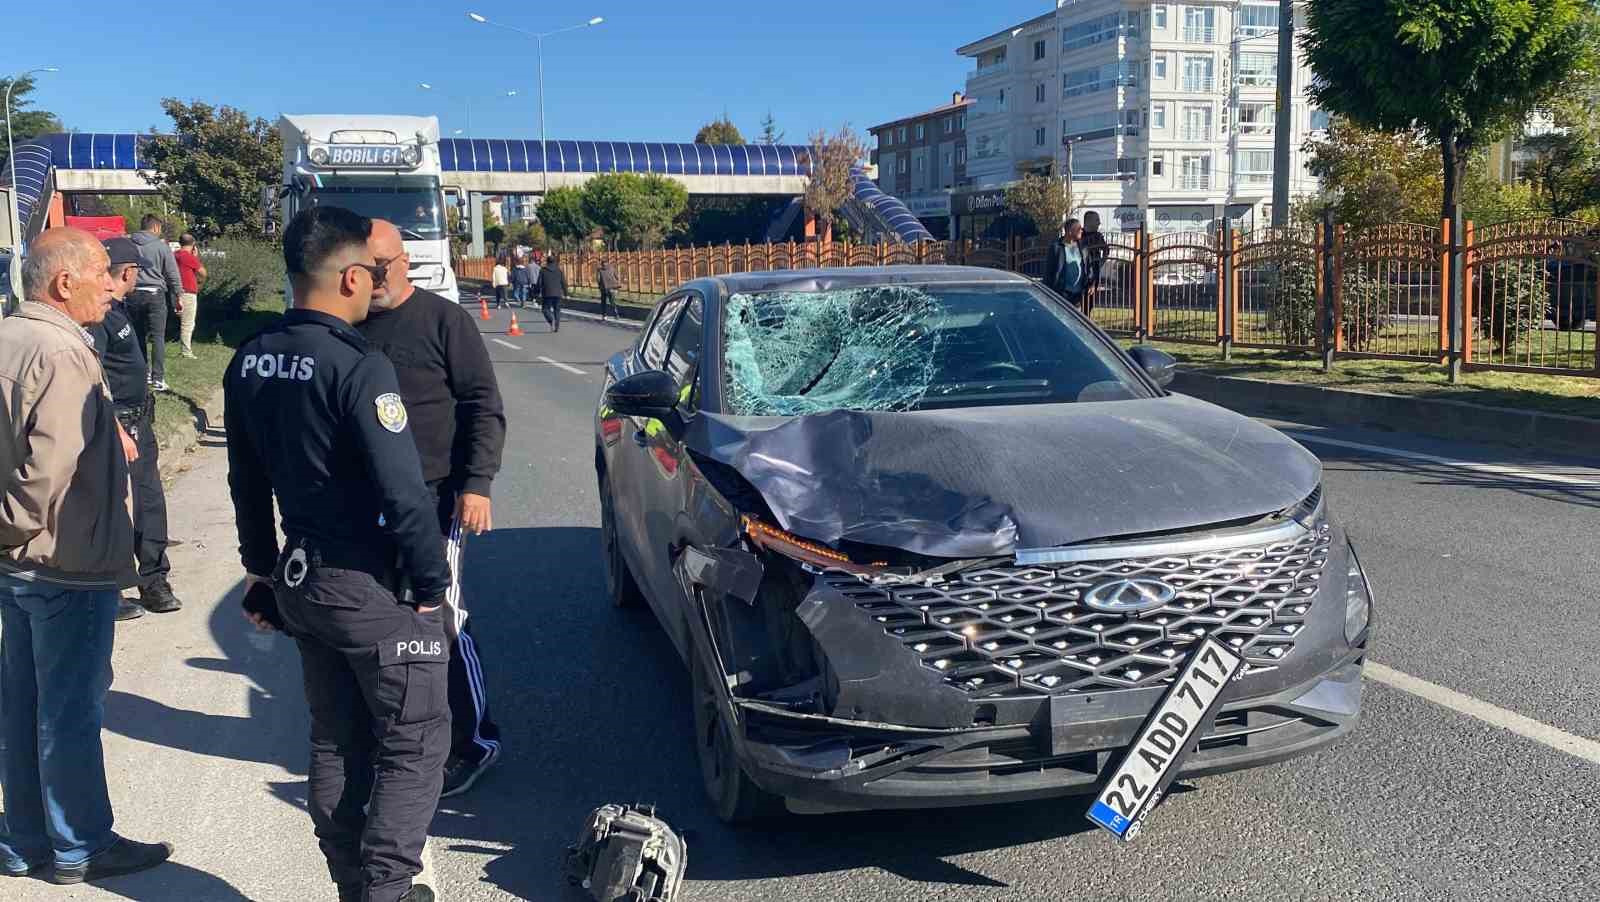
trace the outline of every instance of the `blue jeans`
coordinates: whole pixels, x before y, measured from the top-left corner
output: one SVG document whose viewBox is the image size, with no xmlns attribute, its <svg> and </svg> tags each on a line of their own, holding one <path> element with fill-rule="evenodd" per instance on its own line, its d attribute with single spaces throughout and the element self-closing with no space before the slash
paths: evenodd
<svg viewBox="0 0 1600 902">
<path fill-rule="evenodd" d="M 75 865 L 116 842 L 104 767 L 101 734 L 105 699 L 112 680 L 111 658 L 118 593 L 115 589 L 77 590 L 0 574 L 0 702 L 5 744 L 3 760 L 4 818 L 0 823 L 0 868 L 13 871 L 52 860 L 59 865 Z"/>
</svg>

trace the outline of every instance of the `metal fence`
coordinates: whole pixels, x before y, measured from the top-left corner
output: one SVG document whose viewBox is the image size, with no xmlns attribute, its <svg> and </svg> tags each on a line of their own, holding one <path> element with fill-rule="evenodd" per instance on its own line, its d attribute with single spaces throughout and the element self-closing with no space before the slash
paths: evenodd
<svg viewBox="0 0 1600 902">
<path fill-rule="evenodd" d="M 1600 377 L 1594 321 L 1600 288 L 1600 224 L 1546 219 L 1462 227 L 1454 238 L 1449 220 L 1438 225 L 1397 223 L 1356 230 L 1335 226 L 1160 234 L 1137 231 L 1110 235 L 1098 280 L 1085 299 L 1086 313 L 1111 334 L 1140 339 L 1322 353 L 1331 359 L 1360 357 L 1455 363 L 1468 367 Z M 606 253 L 630 293 L 656 297 L 691 279 L 730 273 L 803 268 L 947 263 L 1015 271 L 1036 279 L 1045 276 L 1048 239 L 895 244 L 792 242 Z M 596 288 L 599 254 L 586 251 L 562 257 L 569 286 Z M 456 269 L 465 278 L 488 279 L 493 260 L 466 257 Z M 1461 285 L 1450 283 L 1459 262 Z"/>
</svg>

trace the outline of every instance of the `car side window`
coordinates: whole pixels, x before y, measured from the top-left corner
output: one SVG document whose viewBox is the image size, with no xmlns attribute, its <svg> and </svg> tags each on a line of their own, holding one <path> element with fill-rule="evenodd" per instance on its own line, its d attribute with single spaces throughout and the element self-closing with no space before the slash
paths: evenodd
<svg viewBox="0 0 1600 902">
<path fill-rule="evenodd" d="M 646 368 L 651 369 L 662 369 L 665 360 L 672 328 L 678 312 L 686 300 L 687 295 L 679 295 L 663 301 L 657 315 L 641 344 L 641 357 Z"/>
<path fill-rule="evenodd" d="M 703 316 L 701 298 L 691 295 L 674 331 L 666 359 L 665 369 L 679 385 L 684 385 L 692 375 L 699 361 L 703 339 Z"/>
</svg>

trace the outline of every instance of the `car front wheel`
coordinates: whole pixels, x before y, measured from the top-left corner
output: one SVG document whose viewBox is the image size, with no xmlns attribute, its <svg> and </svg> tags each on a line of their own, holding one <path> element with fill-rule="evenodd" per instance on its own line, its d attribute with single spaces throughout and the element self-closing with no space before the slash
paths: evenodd
<svg viewBox="0 0 1600 902">
<path fill-rule="evenodd" d="M 784 810 L 782 799 L 760 788 L 745 773 L 738 762 L 731 731 L 733 726 L 727 722 L 716 686 L 711 682 L 710 665 L 697 650 L 691 653 L 690 667 L 692 671 L 695 739 L 702 780 L 707 796 L 719 818 L 728 824 L 739 824 L 780 815 Z"/>
<path fill-rule="evenodd" d="M 599 480 L 599 497 L 601 509 L 601 531 L 602 549 L 605 565 L 605 580 L 607 595 L 613 607 L 622 608 L 639 607 L 643 602 L 643 595 L 627 564 L 621 549 L 620 538 L 617 528 L 614 502 L 610 491 L 608 478 L 602 474 Z"/>
</svg>

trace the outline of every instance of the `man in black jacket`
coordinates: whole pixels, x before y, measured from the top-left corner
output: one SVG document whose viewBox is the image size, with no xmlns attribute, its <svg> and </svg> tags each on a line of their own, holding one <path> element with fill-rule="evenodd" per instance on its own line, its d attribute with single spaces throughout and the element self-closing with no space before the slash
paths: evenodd
<svg viewBox="0 0 1600 902">
<path fill-rule="evenodd" d="M 118 620 L 136 619 L 147 610 L 153 613 L 172 613 L 182 608 L 169 583 L 167 507 L 159 470 L 159 450 L 153 431 L 153 407 L 142 344 L 124 300 L 135 287 L 140 267 L 139 249 L 126 237 L 115 237 L 105 241 L 115 288 L 112 305 L 103 321 L 86 327 L 93 338 L 113 400 L 113 407 L 119 424 L 137 448 L 137 457 L 130 461 L 134 514 L 135 549 L 139 580 L 139 604 L 121 601 L 117 614 Z"/>
<path fill-rule="evenodd" d="M 358 328 L 369 343 L 393 361 L 428 485 L 434 496 L 440 530 L 447 539 L 457 532 L 481 534 L 491 528 L 490 484 L 499 469 L 505 436 L 505 417 L 493 367 L 475 322 L 459 305 L 412 285 L 408 279 L 409 259 L 398 231 L 391 223 L 375 219 L 368 249 L 386 270 L 386 284 L 374 292 L 372 313 Z M 479 654 L 461 598 L 457 573 L 447 611 L 447 633 L 452 641 L 449 669 L 449 698 L 452 711 L 452 740 L 442 797 L 464 793 L 499 758 L 499 730 L 490 718 Z"/>
<path fill-rule="evenodd" d="M 548 256 L 540 274 L 539 283 L 542 313 L 554 332 L 559 332 L 561 309 L 561 303 L 567 291 L 567 287 L 564 275 L 559 266 L 558 255 L 553 253 Z"/>
</svg>

